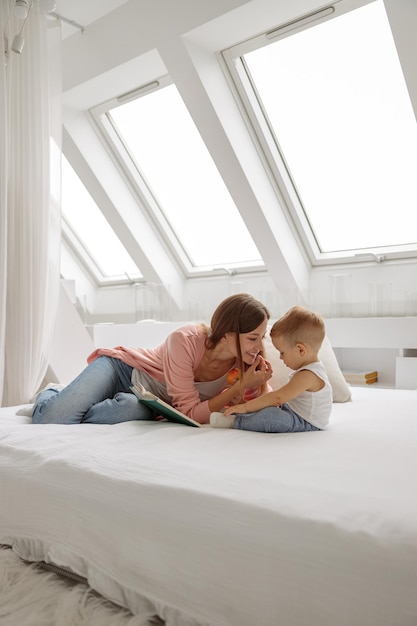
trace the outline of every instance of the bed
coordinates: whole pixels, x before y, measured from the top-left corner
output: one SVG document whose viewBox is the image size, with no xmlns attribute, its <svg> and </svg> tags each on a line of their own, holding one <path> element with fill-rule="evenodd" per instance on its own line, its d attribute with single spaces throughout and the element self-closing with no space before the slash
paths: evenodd
<svg viewBox="0 0 417 626">
<path fill-rule="evenodd" d="M 31 425 L 27 407 L 0 408 L 0 543 L 8 545 L 24 560 L 50 562 L 84 577 L 95 591 L 137 615 L 149 605 L 168 626 L 307 626 L 415 626 L 417 622 L 417 502 L 415 484 L 417 472 L 417 391 L 385 389 L 373 386 L 348 389 L 353 401 L 335 402 L 329 429 L 324 432 L 272 435 L 220 429 L 194 428 L 171 423 L 131 422 L 113 426 L 79 425 Z"/>
</svg>

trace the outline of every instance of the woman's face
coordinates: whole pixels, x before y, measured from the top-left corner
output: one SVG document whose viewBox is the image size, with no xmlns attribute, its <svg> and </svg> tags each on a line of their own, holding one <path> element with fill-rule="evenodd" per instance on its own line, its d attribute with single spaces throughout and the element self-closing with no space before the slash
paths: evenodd
<svg viewBox="0 0 417 626">
<path fill-rule="evenodd" d="M 243 333 L 239 334 L 240 344 L 243 362 L 249 365 L 253 364 L 256 358 L 263 347 L 263 338 L 265 337 L 268 320 L 266 319 L 255 329 L 248 333 Z M 228 333 L 228 337 L 229 345 L 234 347 L 233 351 L 234 357 L 238 356 L 234 333 Z"/>
</svg>

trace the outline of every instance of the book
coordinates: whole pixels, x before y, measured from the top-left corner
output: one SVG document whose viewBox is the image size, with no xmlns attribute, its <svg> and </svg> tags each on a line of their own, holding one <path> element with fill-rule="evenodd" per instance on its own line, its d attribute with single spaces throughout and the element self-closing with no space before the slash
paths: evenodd
<svg viewBox="0 0 417 626">
<path fill-rule="evenodd" d="M 132 391 L 136 396 L 138 401 L 145 405 L 163 417 L 170 421 L 196 427 L 201 427 L 201 424 L 187 416 L 155 395 L 144 387 L 139 382 L 130 387 Z"/>
<path fill-rule="evenodd" d="M 378 372 L 370 370 L 343 370 L 343 375 L 345 379 L 348 383 L 355 384 L 371 384 L 378 381 Z"/>
</svg>

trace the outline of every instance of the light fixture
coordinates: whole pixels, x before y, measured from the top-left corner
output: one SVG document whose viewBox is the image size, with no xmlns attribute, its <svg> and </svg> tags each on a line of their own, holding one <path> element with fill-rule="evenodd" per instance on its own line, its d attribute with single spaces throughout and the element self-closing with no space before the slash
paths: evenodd
<svg viewBox="0 0 417 626">
<path fill-rule="evenodd" d="M 29 1 L 27 0 L 15 0 L 15 5 L 13 10 L 14 14 L 17 18 L 21 20 L 25 20 L 27 17 L 29 10 Z"/>
<path fill-rule="evenodd" d="M 21 34 L 20 33 L 15 35 L 12 42 L 11 49 L 14 52 L 20 55 L 22 51 L 24 46 L 25 40 Z"/>
<path fill-rule="evenodd" d="M 15 0 L 14 15 L 23 21 L 20 32 L 15 35 L 12 41 L 11 48 L 12 51 L 18 54 L 21 54 L 24 46 L 25 40 L 22 34 L 30 11 L 32 7 L 33 0 Z"/>
</svg>

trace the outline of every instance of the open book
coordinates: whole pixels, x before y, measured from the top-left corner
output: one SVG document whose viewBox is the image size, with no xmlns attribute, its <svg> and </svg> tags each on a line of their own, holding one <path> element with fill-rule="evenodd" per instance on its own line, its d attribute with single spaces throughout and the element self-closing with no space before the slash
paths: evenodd
<svg viewBox="0 0 417 626">
<path fill-rule="evenodd" d="M 151 392 L 145 389 L 140 383 L 136 383 L 131 388 L 132 392 L 136 395 L 139 401 L 160 415 L 166 418 L 167 420 L 195 427 L 201 427 L 201 424 L 182 413 L 175 408 L 156 396 Z"/>
</svg>

